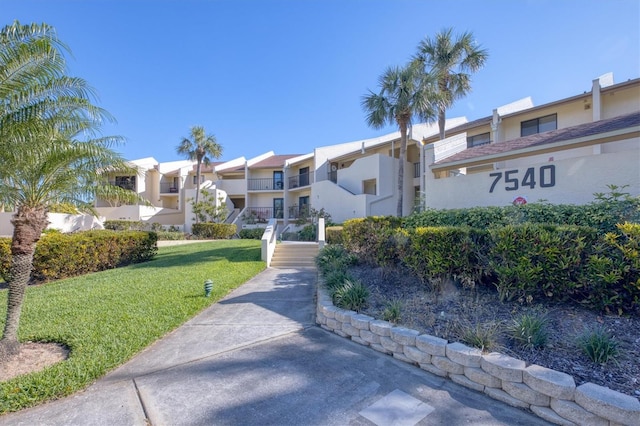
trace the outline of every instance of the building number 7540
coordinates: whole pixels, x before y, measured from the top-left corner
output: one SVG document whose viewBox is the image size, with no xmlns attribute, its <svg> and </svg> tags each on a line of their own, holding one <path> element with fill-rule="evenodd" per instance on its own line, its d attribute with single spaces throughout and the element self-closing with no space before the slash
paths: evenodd
<svg viewBox="0 0 640 426">
<path fill-rule="evenodd" d="M 489 192 L 493 193 L 497 185 L 502 179 L 504 176 L 504 189 L 507 191 L 514 191 L 526 187 L 534 189 L 538 184 L 540 188 L 547 188 L 555 186 L 555 165 L 546 165 L 538 167 L 537 180 L 536 182 L 536 169 L 533 167 L 527 168 L 520 181 L 519 170 L 517 169 L 500 172 L 489 173 L 489 176 L 494 178 L 494 179 Z"/>
</svg>

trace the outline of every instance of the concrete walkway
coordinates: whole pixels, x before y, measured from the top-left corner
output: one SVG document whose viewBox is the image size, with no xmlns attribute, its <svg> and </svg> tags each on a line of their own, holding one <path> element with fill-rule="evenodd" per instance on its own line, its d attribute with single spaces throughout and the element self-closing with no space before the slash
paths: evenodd
<svg viewBox="0 0 640 426">
<path fill-rule="evenodd" d="M 377 352 L 325 331 L 314 324 L 316 271 L 312 269 L 267 269 L 184 325 L 84 391 L 64 399 L 0 417 L 0 425 L 360 425 L 541 425 L 547 423 L 536 417 Z"/>
</svg>

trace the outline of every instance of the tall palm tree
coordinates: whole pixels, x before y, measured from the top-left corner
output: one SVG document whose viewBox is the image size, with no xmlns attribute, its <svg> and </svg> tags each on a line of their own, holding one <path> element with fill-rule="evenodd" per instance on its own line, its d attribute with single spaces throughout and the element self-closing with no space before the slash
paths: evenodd
<svg viewBox="0 0 640 426">
<path fill-rule="evenodd" d="M 11 259 L 6 319 L 3 336 L 0 342 L 0 359 L 19 351 L 18 327 L 26 286 L 29 281 L 36 244 L 47 225 L 47 209 L 52 203 L 69 202 L 86 209 L 88 199 L 103 186 L 104 174 L 111 170 L 130 169 L 122 158 L 110 148 L 120 140 L 116 137 L 90 138 L 99 128 L 102 120 L 110 118 L 105 112 L 91 103 L 88 98 L 92 92 L 84 80 L 64 75 L 65 66 L 62 48 L 52 28 L 45 24 L 25 26 L 15 23 L 0 30 L 0 165 L 0 204 L 14 206 L 16 212 L 11 221 L 14 227 L 11 245 Z M 122 197 L 138 198 L 132 191 Z"/>
<path fill-rule="evenodd" d="M 200 187 L 201 165 L 209 166 L 212 158 L 221 158 L 223 147 L 218 144 L 215 136 L 211 134 L 206 134 L 205 130 L 203 126 L 193 126 L 190 131 L 190 137 L 183 138 L 177 149 L 177 153 L 185 156 L 189 159 L 197 162 L 196 173 L 197 186 L 196 189 L 195 202 L 197 205 L 199 198 Z M 197 214 L 196 221 L 198 221 Z"/>
<path fill-rule="evenodd" d="M 475 72 L 482 68 L 488 57 L 488 52 L 475 44 L 473 33 L 465 32 L 453 39 L 452 28 L 442 30 L 433 39 L 427 38 L 420 42 L 417 49 L 417 53 L 414 57 L 414 62 L 428 73 L 433 74 L 437 81 L 437 89 L 442 98 L 438 110 L 438 119 L 440 139 L 445 139 L 445 127 L 446 109 L 450 108 L 456 100 L 464 96 L 471 91 L 471 79 L 470 72 Z"/>
<path fill-rule="evenodd" d="M 433 82 L 429 75 L 424 74 L 413 63 L 402 67 L 390 67 L 379 77 L 380 93 L 371 92 L 363 97 L 361 104 L 366 113 L 366 123 L 373 128 L 381 128 L 387 125 L 397 125 L 400 131 L 400 157 L 398 175 L 398 193 L 397 216 L 403 216 L 404 165 L 406 160 L 406 152 L 408 131 L 414 117 L 429 121 L 435 117 L 434 102 L 437 100 L 433 90 Z"/>
</svg>

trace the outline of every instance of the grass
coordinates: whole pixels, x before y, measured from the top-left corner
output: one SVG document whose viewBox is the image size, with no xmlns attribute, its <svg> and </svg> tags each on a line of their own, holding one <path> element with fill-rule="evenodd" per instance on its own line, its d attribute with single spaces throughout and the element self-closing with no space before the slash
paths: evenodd
<svg viewBox="0 0 640 426">
<path fill-rule="evenodd" d="M 507 328 L 511 338 L 524 348 L 541 348 L 545 346 L 548 340 L 548 320 L 544 313 L 536 312 L 524 313 L 513 319 L 511 326 Z"/>
<path fill-rule="evenodd" d="M 71 349 L 69 359 L 41 371 L 0 383 L 0 414 L 18 410 L 73 393 L 84 388 L 109 371 L 124 363 L 144 348 L 180 325 L 265 268 L 260 258 L 260 242 L 253 240 L 226 240 L 160 248 L 157 256 L 153 261 L 28 288 L 22 312 L 19 334 L 22 341 L 59 342 Z M 4 327 L 7 291 L 0 292 L 0 327 Z M 211 278 L 215 284 L 210 298 L 204 298 L 204 282 Z"/>
<path fill-rule="evenodd" d="M 582 333 L 577 339 L 577 344 L 584 354 L 592 361 L 599 364 L 605 364 L 610 361 L 616 362 L 616 357 L 620 354 L 618 349 L 619 343 L 604 327 L 594 327 Z"/>
</svg>

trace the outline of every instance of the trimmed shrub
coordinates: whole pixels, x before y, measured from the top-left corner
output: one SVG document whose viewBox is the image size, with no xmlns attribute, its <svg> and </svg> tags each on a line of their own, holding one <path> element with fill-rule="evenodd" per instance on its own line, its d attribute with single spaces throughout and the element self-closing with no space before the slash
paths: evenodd
<svg viewBox="0 0 640 426">
<path fill-rule="evenodd" d="M 185 234 L 181 232 L 165 231 L 158 231 L 156 232 L 158 239 L 159 240 L 163 240 L 167 241 L 174 240 L 183 240 L 187 239 Z"/>
<path fill-rule="evenodd" d="M 477 271 L 472 261 L 473 257 L 472 242 L 469 228 L 453 227 L 428 227 L 419 228 L 407 233 L 408 241 L 402 254 L 402 261 L 423 281 L 435 289 L 439 289 L 447 280 L 456 277 L 474 280 Z"/>
<path fill-rule="evenodd" d="M 599 241 L 594 248 L 594 253 L 586 260 L 586 264 L 582 278 L 587 285 L 586 296 L 582 303 L 599 310 L 608 311 L 617 311 L 618 314 L 627 313 L 640 313 L 640 224 L 625 223 L 617 226 L 619 233 L 607 233 Z"/>
<path fill-rule="evenodd" d="M 218 223 L 197 223 L 192 226 L 192 233 L 195 237 L 205 239 L 229 239 L 236 233 L 237 227 L 235 224 Z"/>
<path fill-rule="evenodd" d="M 36 245 L 33 263 L 32 280 L 36 282 L 45 282 L 113 268 L 130 264 L 143 262 L 152 259 L 157 251 L 157 236 L 154 232 L 132 231 L 125 231 L 95 230 L 70 234 L 52 233 L 45 234 Z M 0 275 L 7 281 L 11 257 L 10 250 L 1 249 L 0 258 Z M 10 239 L 2 239 L 1 247 L 10 247 Z"/>
<path fill-rule="evenodd" d="M 492 241 L 489 254 L 489 267 L 496 276 L 495 284 L 501 301 L 518 299 L 530 301 L 534 298 L 543 298 L 556 301 L 575 300 L 582 298 L 585 290 L 579 279 L 583 263 L 590 253 L 591 248 L 596 239 L 595 229 L 584 227 L 525 224 L 514 226 L 507 226 L 490 230 Z"/>
<path fill-rule="evenodd" d="M 325 236 L 327 244 L 343 244 L 343 236 L 342 238 L 343 226 L 329 226 L 331 227 L 326 227 L 325 232 Z"/>
<path fill-rule="evenodd" d="M 264 228 L 252 228 L 250 229 L 242 229 L 239 233 L 239 237 L 242 239 L 251 239 L 260 240 L 265 230 Z"/>
<path fill-rule="evenodd" d="M 105 229 L 109 230 L 120 231 L 128 231 L 135 230 L 140 231 L 145 230 L 146 225 L 142 221 L 122 220 L 106 220 L 103 225 Z"/>
<path fill-rule="evenodd" d="M 510 225 L 517 225 L 527 223 L 586 226 L 595 228 L 602 233 L 611 232 L 617 232 L 617 223 L 631 222 L 636 223 L 640 222 L 640 198 L 629 197 L 621 200 L 607 199 L 601 199 L 586 205 L 560 205 L 545 203 L 529 203 L 525 205 L 496 207 L 497 206 L 442 210 L 429 209 L 404 218 L 403 227 L 409 229 L 421 227 L 450 226 L 468 226 L 480 229 Z"/>
<path fill-rule="evenodd" d="M 393 216 L 387 216 L 383 217 L 372 217 L 353 219 L 346 221 L 343 226 L 343 243 L 346 249 L 355 254 L 363 261 L 367 263 L 385 266 L 396 262 L 398 258 L 398 252 L 394 238 L 396 230 L 400 228 L 401 223 L 401 219 Z"/>
</svg>

